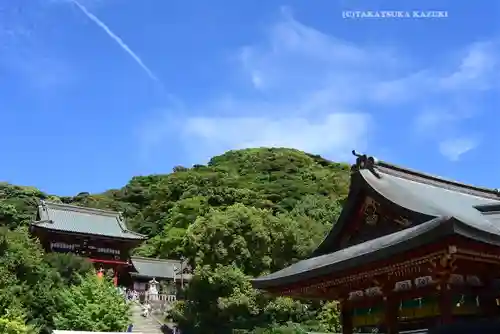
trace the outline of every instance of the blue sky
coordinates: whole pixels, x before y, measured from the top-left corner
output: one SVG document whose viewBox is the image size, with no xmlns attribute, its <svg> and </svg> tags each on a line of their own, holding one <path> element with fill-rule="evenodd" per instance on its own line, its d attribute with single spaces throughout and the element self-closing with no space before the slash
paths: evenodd
<svg viewBox="0 0 500 334">
<path fill-rule="evenodd" d="M 387 161 L 474 184 L 496 187 L 500 186 L 498 137 L 500 72 L 500 1 L 486 0 L 474 4 L 470 1 L 410 0 L 405 1 L 357 0 L 278 1 L 238 0 L 184 1 L 80 0 L 80 6 L 69 0 L 18 0 L 0 2 L 0 94 L 1 148 L 0 179 L 16 184 L 35 186 L 52 194 L 73 195 L 82 191 L 97 192 L 122 186 L 134 175 L 169 172 L 173 166 L 207 162 L 208 158 L 229 149 L 259 146 L 286 146 L 317 153 L 334 160 L 351 161 L 350 151 L 354 148 Z M 343 19 L 342 12 L 348 10 L 364 11 L 389 10 L 446 10 L 449 17 L 438 19 Z"/>
</svg>

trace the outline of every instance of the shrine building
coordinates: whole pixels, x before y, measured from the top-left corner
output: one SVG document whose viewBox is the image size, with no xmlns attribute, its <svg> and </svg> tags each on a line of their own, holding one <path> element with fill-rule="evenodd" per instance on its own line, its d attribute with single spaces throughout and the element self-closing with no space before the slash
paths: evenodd
<svg viewBox="0 0 500 334">
<path fill-rule="evenodd" d="M 131 257 L 131 251 L 145 241 L 147 237 L 127 229 L 124 219 L 119 212 L 58 203 L 40 201 L 35 221 L 31 223 L 30 232 L 39 239 L 46 252 L 72 253 L 89 259 L 95 266 L 97 270 L 113 270 L 115 285 L 120 285 L 128 287 L 139 286 L 147 289 L 147 282 L 153 278 L 169 281 L 189 279 L 190 275 L 179 276 L 184 273 L 180 261 L 170 260 L 151 259 L 136 257 Z"/>
<path fill-rule="evenodd" d="M 476 187 L 400 167 L 352 152 L 357 156 L 356 164 L 352 166 L 350 190 L 341 214 L 329 233 L 310 258 L 303 260 L 277 272 L 252 280 L 253 287 L 274 295 L 339 301 L 343 333 L 366 332 L 398 333 L 402 331 L 424 329 L 461 320 L 492 318 L 500 315 L 499 301 L 500 295 L 500 191 Z"/>
<path fill-rule="evenodd" d="M 132 277 L 134 290 L 141 292 L 146 291 L 148 283 L 152 278 L 164 283 L 168 283 L 170 291 L 167 292 L 174 295 L 178 288 L 183 288 L 186 283 L 190 281 L 191 277 L 191 268 L 182 261 L 176 260 L 153 259 L 145 257 L 131 256 L 131 264 L 135 270 L 130 272 L 130 276 Z"/>
</svg>

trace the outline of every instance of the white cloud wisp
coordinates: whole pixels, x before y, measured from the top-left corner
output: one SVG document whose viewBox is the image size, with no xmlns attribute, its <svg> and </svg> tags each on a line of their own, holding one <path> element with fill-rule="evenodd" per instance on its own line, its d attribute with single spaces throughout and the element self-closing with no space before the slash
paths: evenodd
<svg viewBox="0 0 500 334">
<path fill-rule="evenodd" d="M 224 98 L 216 98 L 185 110 L 167 110 L 163 113 L 171 115 L 165 123 L 165 117 L 150 119 L 147 126 L 142 129 L 143 138 L 148 138 L 147 146 L 161 146 L 167 136 L 179 137 L 186 152 L 190 152 L 193 160 L 203 159 L 228 149 L 262 146 L 292 147 L 328 156 L 333 159 L 346 159 L 352 149 L 377 151 L 376 146 L 385 145 L 381 150 L 403 145 L 404 138 L 385 143 L 383 136 L 395 128 L 400 128 L 424 141 L 432 141 L 434 147 L 452 162 L 479 144 L 479 140 L 466 131 L 456 138 L 457 130 L 473 113 L 455 108 L 460 102 L 457 97 L 466 98 L 491 87 L 495 84 L 491 71 L 498 66 L 491 55 L 496 46 L 490 43 L 478 43 L 469 47 L 459 56 L 456 67 L 446 68 L 441 67 L 415 68 L 407 58 L 391 49 L 356 45 L 326 34 L 297 21 L 288 12 L 284 12 L 282 19 L 271 26 L 264 42 L 246 46 L 238 51 L 240 67 L 232 70 L 242 74 L 253 94 L 246 95 L 239 91 L 223 91 Z M 435 131 L 437 125 L 446 121 L 450 131 Z M 392 123 L 395 106 L 399 111 L 397 115 L 403 124 Z"/>
<path fill-rule="evenodd" d="M 136 53 L 117 35 L 103 22 L 86 8 L 86 7 L 76 0 L 68 0 L 72 3 L 89 19 L 93 22 L 100 28 L 114 41 L 136 62 L 151 79 L 155 81 L 159 81 L 156 75 L 150 70 Z"/>
</svg>

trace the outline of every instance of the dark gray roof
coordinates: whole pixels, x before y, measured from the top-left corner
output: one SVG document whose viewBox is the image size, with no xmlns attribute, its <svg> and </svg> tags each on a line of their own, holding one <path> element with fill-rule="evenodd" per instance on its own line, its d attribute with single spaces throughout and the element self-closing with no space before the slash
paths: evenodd
<svg viewBox="0 0 500 334">
<path fill-rule="evenodd" d="M 325 239 L 314 252 L 314 256 L 325 254 L 339 250 L 338 237 L 345 225 L 351 218 L 355 209 L 355 200 L 360 191 L 373 191 L 386 199 L 402 208 L 409 210 L 422 216 L 419 220 L 412 221 L 416 224 L 436 217 L 448 215 L 455 216 L 470 210 L 477 206 L 500 204 L 500 192 L 496 189 L 491 189 L 473 186 L 407 169 L 365 156 L 358 156 L 357 163 L 353 167 L 353 172 L 351 178 L 351 187 L 348 200 L 339 219 Z"/>
<path fill-rule="evenodd" d="M 131 257 L 132 264 L 136 271 L 136 273 L 132 272 L 133 276 L 149 278 L 170 279 L 177 278 L 175 279 L 180 279 L 180 275 L 181 263 L 179 260 L 161 259 L 155 259 L 143 257 Z M 185 280 L 189 280 L 192 275 L 184 273 L 182 278 Z M 184 263 L 184 267 L 186 266 Z"/>
<path fill-rule="evenodd" d="M 116 238 L 142 240 L 148 237 L 134 232 L 127 229 L 120 213 L 112 211 L 77 206 L 57 203 L 45 202 L 42 201 L 38 208 L 37 220 L 31 224 L 34 226 L 59 231 Z"/>
<path fill-rule="evenodd" d="M 460 235 L 481 242 L 500 245 L 500 198 L 496 190 L 474 187 L 407 170 L 384 163 L 377 164 L 374 159 L 364 156 L 363 168 L 354 169 L 353 178 L 356 178 L 354 188 L 351 184 L 351 198 L 362 186 L 375 192 L 396 205 L 429 218 L 427 221 L 401 231 L 343 249 L 337 249 L 333 252 L 325 252 L 328 248 L 333 249 L 327 242 L 333 242 L 343 226 L 335 226 L 319 248 L 314 257 L 299 262 L 278 272 L 253 280 L 253 285 L 257 288 L 263 289 L 296 283 L 302 280 L 330 274 L 388 258 L 392 256 L 436 241 L 448 235 Z M 345 223 L 351 213 L 348 202 L 342 213 L 338 223 Z"/>
<path fill-rule="evenodd" d="M 424 182 L 426 179 L 411 177 L 411 174 L 403 174 L 389 173 L 388 169 L 377 168 L 376 174 L 367 169 L 359 170 L 363 177 L 370 185 L 374 189 L 385 196 L 389 196 L 390 190 L 395 196 L 394 192 L 399 192 L 403 189 L 406 194 L 406 192 L 417 193 L 428 203 L 434 200 L 438 201 L 441 206 L 454 207 L 466 205 L 470 206 L 474 206 L 497 203 L 500 203 L 500 193 L 496 192 L 486 192 L 472 191 L 470 186 L 464 187 L 465 185 L 458 187 L 446 186 L 437 182 Z M 416 212 L 420 212 L 432 215 L 436 214 L 432 210 L 428 212 L 421 211 L 422 207 L 407 207 Z M 391 200 L 395 200 L 395 198 L 386 197 Z"/>
<path fill-rule="evenodd" d="M 376 176 L 369 170 L 366 169 L 358 171 L 371 188 L 388 200 L 397 205 L 404 208 L 433 217 L 446 216 L 474 216 L 474 219 L 484 219 L 481 214 L 475 207 L 482 205 L 500 203 L 498 200 L 490 199 L 441 188 L 387 174 L 380 174 Z"/>
<path fill-rule="evenodd" d="M 264 289 L 297 283 L 303 280 L 333 274 L 340 271 L 352 269 L 367 264 L 387 259 L 393 256 L 437 241 L 444 237 L 452 235 L 459 235 L 490 244 L 500 245 L 500 228 L 483 218 L 472 224 L 460 221 L 454 217 L 443 216 L 401 231 L 359 244 L 340 250 L 336 252 L 315 257 L 301 261 L 284 269 L 252 281 L 253 286 L 258 289 Z M 500 219 L 499 214 L 496 219 Z"/>
</svg>

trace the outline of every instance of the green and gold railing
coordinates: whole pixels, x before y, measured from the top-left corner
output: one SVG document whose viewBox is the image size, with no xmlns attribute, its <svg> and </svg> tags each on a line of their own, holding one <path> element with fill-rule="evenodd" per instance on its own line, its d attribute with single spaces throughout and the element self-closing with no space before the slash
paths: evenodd
<svg viewBox="0 0 500 334">
<path fill-rule="evenodd" d="M 437 297 L 430 297 L 426 298 L 420 298 L 402 301 L 400 304 L 399 313 L 399 318 L 401 321 L 433 317 L 439 316 L 440 313 L 438 301 Z M 374 326 L 383 323 L 385 314 L 384 309 L 384 305 L 381 304 L 374 307 L 366 308 L 358 308 L 353 310 L 353 327 Z M 480 313 L 480 307 L 479 298 L 474 295 L 458 295 L 453 297 L 452 313 L 455 315 L 472 315 Z"/>
<path fill-rule="evenodd" d="M 374 307 L 366 308 L 358 308 L 353 310 L 353 316 L 352 320 L 353 324 L 353 327 L 374 326 L 379 324 L 383 322 L 385 314 L 384 309 L 383 303 Z"/>
</svg>

